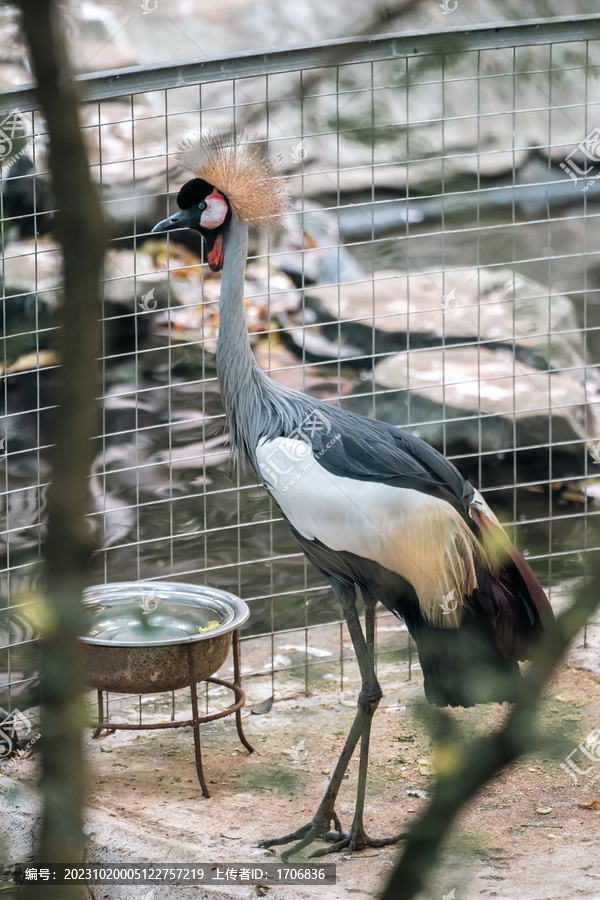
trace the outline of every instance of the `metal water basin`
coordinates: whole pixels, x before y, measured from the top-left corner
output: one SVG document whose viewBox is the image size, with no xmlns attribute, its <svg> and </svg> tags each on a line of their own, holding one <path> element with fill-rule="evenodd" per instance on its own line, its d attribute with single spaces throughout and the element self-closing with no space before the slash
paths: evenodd
<svg viewBox="0 0 600 900">
<path fill-rule="evenodd" d="M 88 685 L 98 690 L 140 694 L 179 689 L 190 684 L 190 653 L 192 657 L 196 683 L 210 677 L 225 663 L 234 633 L 249 617 L 249 608 L 239 597 L 217 589 L 176 582 L 123 582 L 89 587 L 85 590 L 83 599 L 87 622 L 85 634 L 81 639 L 85 649 Z"/>
</svg>

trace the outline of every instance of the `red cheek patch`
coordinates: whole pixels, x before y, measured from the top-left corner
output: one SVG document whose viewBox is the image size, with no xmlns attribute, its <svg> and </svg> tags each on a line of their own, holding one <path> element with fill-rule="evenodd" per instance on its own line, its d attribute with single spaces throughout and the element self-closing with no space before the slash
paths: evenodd
<svg viewBox="0 0 600 900">
<path fill-rule="evenodd" d="M 221 270 L 224 261 L 223 240 L 222 234 L 218 234 L 212 247 L 208 253 L 208 263 L 211 270 L 216 272 Z"/>
</svg>

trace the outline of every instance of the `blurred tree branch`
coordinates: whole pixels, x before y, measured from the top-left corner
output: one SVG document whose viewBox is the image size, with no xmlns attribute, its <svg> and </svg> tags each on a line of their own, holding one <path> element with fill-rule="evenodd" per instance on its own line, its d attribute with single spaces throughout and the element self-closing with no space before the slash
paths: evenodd
<svg viewBox="0 0 600 900">
<path fill-rule="evenodd" d="M 108 233 L 98 193 L 91 177 L 79 119 L 77 92 L 54 0 L 19 0 L 23 30 L 29 47 L 41 110 L 45 118 L 49 141 L 48 161 L 57 208 L 56 232 L 62 246 L 64 286 L 60 317 L 60 366 L 57 408 L 53 414 L 54 441 L 51 484 L 47 493 L 48 523 L 43 549 L 44 631 L 41 650 L 42 690 L 42 782 L 43 808 L 39 863 L 80 863 L 85 849 L 82 825 L 85 779 L 82 738 L 85 715 L 83 700 L 83 654 L 78 637 L 82 629 L 81 593 L 85 585 L 88 563 L 93 547 L 85 515 L 90 509 L 88 480 L 97 421 L 99 327 L 98 320 L 98 286 Z M 44 898 L 81 896 L 82 888 L 44 886 Z"/>
<path fill-rule="evenodd" d="M 410 900 L 424 890 L 432 870 L 440 856 L 443 843 L 463 807 L 490 780 L 505 767 L 533 748 L 536 743 L 535 719 L 543 692 L 558 663 L 562 660 L 570 644 L 600 606 L 600 564 L 596 561 L 591 567 L 588 580 L 571 606 L 558 617 L 541 642 L 520 686 L 519 695 L 503 727 L 490 735 L 479 737 L 465 748 L 459 743 L 456 723 L 449 714 L 434 710 L 434 722 L 438 775 L 430 802 L 423 812 L 408 828 L 407 841 L 380 900 Z"/>
</svg>

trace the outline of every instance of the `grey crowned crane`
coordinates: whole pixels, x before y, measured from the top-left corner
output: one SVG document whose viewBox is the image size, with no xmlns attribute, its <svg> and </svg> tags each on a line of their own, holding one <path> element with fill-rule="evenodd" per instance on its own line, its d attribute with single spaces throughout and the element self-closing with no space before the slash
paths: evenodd
<svg viewBox="0 0 600 900">
<path fill-rule="evenodd" d="M 264 847 L 298 841 L 285 855 L 291 855 L 320 837 L 330 841 L 329 850 L 356 849 L 393 843 L 403 836 L 375 839 L 365 833 L 363 816 L 371 723 L 382 694 L 374 669 L 375 606 L 379 601 L 404 621 L 417 646 L 427 701 L 438 706 L 471 706 L 477 703 L 513 701 L 520 676 L 518 661 L 525 659 L 553 612 L 528 563 L 510 542 L 484 499 L 442 454 L 402 429 L 356 415 L 275 383 L 258 367 L 252 352 L 244 316 L 243 295 L 249 226 L 265 228 L 284 210 L 283 182 L 262 150 L 232 137 L 209 136 L 183 143 L 179 161 L 193 176 L 177 193 L 179 211 L 153 228 L 154 233 L 189 227 L 204 236 L 210 270 L 222 271 L 217 366 L 233 447 L 239 463 L 247 461 L 272 497 L 309 560 L 328 579 L 344 613 L 362 677 L 356 716 L 325 794 L 312 821 L 285 837 L 263 842 Z M 350 830 L 343 833 L 334 804 L 347 767 L 359 740 L 361 744 L 356 809 Z M 365 604 L 365 632 L 357 611 L 357 589 Z"/>
</svg>

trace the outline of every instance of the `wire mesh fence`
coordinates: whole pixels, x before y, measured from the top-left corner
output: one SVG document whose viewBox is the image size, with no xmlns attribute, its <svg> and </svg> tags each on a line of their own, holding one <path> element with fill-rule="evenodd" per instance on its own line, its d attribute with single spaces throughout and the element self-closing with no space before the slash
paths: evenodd
<svg viewBox="0 0 600 900">
<path fill-rule="evenodd" d="M 231 466 L 215 366 L 219 281 L 207 271 L 198 234 L 149 235 L 152 225 L 174 209 L 173 194 L 187 178 L 175 160 L 179 139 L 207 129 L 236 130 L 278 155 L 290 181 L 291 206 L 274 235 L 253 235 L 246 277 L 246 310 L 256 358 L 275 379 L 345 407 L 410 428 L 449 456 L 488 497 L 554 599 L 570 589 L 590 547 L 585 522 L 597 513 L 594 465 L 600 462 L 597 213 L 600 173 L 598 102 L 600 19 L 582 19 L 383 37 L 81 77 L 82 116 L 95 178 L 118 234 L 106 261 L 100 316 L 103 324 L 101 421 L 91 482 L 94 507 L 89 517 L 97 539 L 95 582 L 166 579 L 213 585 L 249 600 L 253 615 L 242 637 L 242 670 L 262 694 L 343 685 L 351 649 L 329 587 L 306 561 L 268 497 L 249 475 Z M 37 643 L 31 616 L 38 576 L 56 366 L 54 311 L 60 291 L 60 255 L 53 234 L 52 192 L 46 177 L 44 127 L 31 89 L 7 90 L 0 121 L 3 317 L 2 525 L 0 707 L 30 709 L 38 703 Z M 412 665 L 404 626 L 387 616 L 379 619 L 380 648 L 406 677 Z"/>
</svg>

